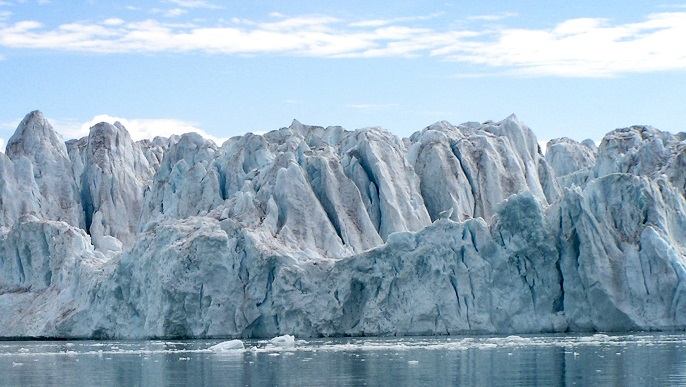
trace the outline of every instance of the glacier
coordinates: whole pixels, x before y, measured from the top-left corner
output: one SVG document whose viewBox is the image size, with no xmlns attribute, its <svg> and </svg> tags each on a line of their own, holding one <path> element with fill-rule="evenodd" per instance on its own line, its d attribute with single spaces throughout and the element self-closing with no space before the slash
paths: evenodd
<svg viewBox="0 0 686 387">
<path fill-rule="evenodd" d="M 85 138 L 64 142 L 39 110 L 26 115 L 0 156 L 0 338 L 48 337 L 97 339 L 311 337 L 325 336 L 495 334 L 583 331 L 686 330 L 686 133 L 672 134 L 645 125 L 613 130 L 598 143 L 561 138 L 549 141 L 544 155 L 532 130 L 513 115 L 499 122 L 451 124 L 442 120 L 402 139 L 381 128 L 348 129 L 305 125 L 295 120 L 290 126 L 260 135 L 249 133 L 218 145 L 194 133 L 134 142 L 121 123 L 98 123 Z"/>
</svg>

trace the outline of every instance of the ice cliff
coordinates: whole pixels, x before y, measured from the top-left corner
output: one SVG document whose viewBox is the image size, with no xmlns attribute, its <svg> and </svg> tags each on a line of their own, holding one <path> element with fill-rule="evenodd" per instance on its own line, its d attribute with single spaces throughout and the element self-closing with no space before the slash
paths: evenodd
<svg viewBox="0 0 686 387">
<path fill-rule="evenodd" d="M 580 143 L 567 138 L 552 140 L 543 156 L 532 131 L 512 116 L 500 122 L 452 124 L 440 121 L 403 140 L 380 128 L 348 130 L 304 125 L 295 121 L 288 127 L 261 135 L 246 134 L 217 145 L 194 134 L 134 142 L 121 124 L 99 123 L 86 138 L 64 142 L 40 112 L 32 112 L 22 121 L 0 157 L 0 337 L 140 338 L 159 337 L 233 337 L 491 333 L 686 329 L 686 137 L 639 126 L 609 132 L 598 146 L 589 140 Z"/>
</svg>

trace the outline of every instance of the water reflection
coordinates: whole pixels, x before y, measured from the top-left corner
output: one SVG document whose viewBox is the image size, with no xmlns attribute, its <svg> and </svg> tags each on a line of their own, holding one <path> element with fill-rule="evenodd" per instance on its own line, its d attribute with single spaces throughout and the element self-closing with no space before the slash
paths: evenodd
<svg viewBox="0 0 686 387">
<path fill-rule="evenodd" d="M 246 342 L 247 350 L 218 354 L 206 350 L 217 341 L 164 342 L 158 341 L 116 342 L 0 342 L 0 380 L 2 385 L 340 385 L 587 385 L 605 384 L 630 385 L 686 385 L 686 335 L 624 336 L 554 336 L 540 337 L 356 339 L 316 340 L 298 343 L 295 348 L 270 348 L 262 342 L 254 341 Z"/>
</svg>

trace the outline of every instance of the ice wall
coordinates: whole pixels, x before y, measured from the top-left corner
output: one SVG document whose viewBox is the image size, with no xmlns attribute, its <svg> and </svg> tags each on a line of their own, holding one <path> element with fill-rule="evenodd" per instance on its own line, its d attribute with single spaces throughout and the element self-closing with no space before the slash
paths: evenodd
<svg viewBox="0 0 686 387">
<path fill-rule="evenodd" d="M 553 139 L 543 156 L 532 131 L 513 116 L 496 123 L 434 124 L 402 140 L 382 128 L 346 129 L 310 126 L 294 121 L 289 127 L 263 134 L 233 137 L 220 146 L 193 134 L 133 143 L 122 124 L 97 123 L 86 137 L 64 143 L 40 112 L 32 112 L 21 122 L 0 162 L 0 337 L 39 336 L 93 338 L 202 337 L 260 337 L 289 334 L 298 336 L 541 332 L 686 328 L 684 284 L 686 257 L 684 134 L 674 135 L 644 126 L 611 131 L 596 150 L 594 142 Z"/>
</svg>

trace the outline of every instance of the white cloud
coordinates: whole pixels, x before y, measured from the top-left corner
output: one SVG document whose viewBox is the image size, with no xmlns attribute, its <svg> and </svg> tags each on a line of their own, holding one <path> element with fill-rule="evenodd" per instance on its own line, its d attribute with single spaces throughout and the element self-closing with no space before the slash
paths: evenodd
<svg viewBox="0 0 686 387">
<path fill-rule="evenodd" d="M 471 16 L 467 17 L 468 20 L 481 21 L 496 21 L 518 16 L 518 14 L 517 13 L 509 12 L 504 12 L 504 13 L 484 15 L 479 15 Z"/>
<path fill-rule="evenodd" d="M 157 136 L 168 137 L 172 135 L 181 135 L 185 133 L 194 132 L 199 134 L 204 138 L 209 139 L 220 145 L 228 139 L 212 135 L 201 129 L 194 123 L 186 121 L 166 118 L 150 119 L 142 119 L 138 118 L 130 119 L 103 114 L 97 115 L 87 122 L 81 122 L 71 119 L 48 119 L 53 127 L 65 140 L 82 138 L 88 135 L 91 127 L 102 122 L 107 122 L 112 124 L 118 121 L 126 128 L 134 141 L 146 139 L 152 139 Z M 18 119 L 14 121 L 0 122 L 0 130 L 5 134 L 13 134 L 16 130 L 22 119 Z M 0 137 L 0 148 L 4 150 L 6 142 Z"/>
<path fill-rule="evenodd" d="M 389 19 L 379 19 L 363 20 L 349 23 L 348 27 L 364 28 L 371 27 L 380 27 L 398 23 L 421 21 L 429 20 L 444 15 L 441 12 L 428 15 L 407 17 L 400 17 Z"/>
<path fill-rule="evenodd" d="M 111 26 L 119 26 L 126 23 L 125 22 L 125 21 L 119 18 L 110 18 L 105 20 L 101 23 L 104 25 Z"/>
<path fill-rule="evenodd" d="M 456 52 L 450 55 L 451 45 L 434 51 L 435 55 L 446 55 L 449 59 L 505 69 L 517 74 L 531 76 L 604 77 L 628 73 L 686 69 L 686 46 L 681 43 L 686 33 L 686 12 L 681 12 L 651 14 L 644 22 L 613 25 L 606 19 L 574 19 L 563 22 L 551 29 L 504 29 L 497 32 L 489 39 L 476 42 L 460 42 L 453 46 Z"/>
<path fill-rule="evenodd" d="M 21 121 L 21 119 L 17 119 L 17 120 L 5 122 L 0 122 L 0 131 L 7 131 L 11 133 L 12 133 L 16 130 L 18 126 Z"/>
<path fill-rule="evenodd" d="M 545 154 L 547 150 L 547 144 L 549 140 L 538 140 L 538 145 L 541 150 L 542 153 L 545 157 Z"/>
<path fill-rule="evenodd" d="M 179 135 L 191 132 L 195 132 L 207 139 L 213 140 L 216 144 L 220 145 L 227 139 L 214 136 L 197 127 L 195 123 L 173 119 L 129 119 L 102 114 L 104 115 L 97 115 L 87 122 L 81 123 L 69 122 L 71 123 L 55 123 L 55 128 L 65 139 L 80 138 L 88 135 L 90 128 L 98 123 L 103 122 L 114 123 L 118 121 L 125 127 L 130 134 L 133 140 L 152 139 L 157 136 L 168 137 L 172 135 Z"/>
<path fill-rule="evenodd" d="M 183 9 L 179 8 L 175 8 L 165 12 L 164 15 L 166 17 L 177 17 L 187 13 L 187 11 Z"/>
<path fill-rule="evenodd" d="M 361 28 L 370 27 L 378 27 L 385 26 L 392 23 L 392 20 L 380 19 L 374 19 L 372 20 L 367 20 L 350 23 L 347 25 L 350 27 L 363 27 Z"/>
<path fill-rule="evenodd" d="M 567 20 L 551 28 L 532 29 L 500 27 L 496 29 L 436 29 L 432 24 L 421 22 L 437 15 L 408 18 L 360 20 L 352 22 L 325 15 L 287 16 L 273 13 L 268 21 L 238 19 L 218 25 L 174 24 L 153 20 L 129 22 L 119 19 L 107 19 L 99 24 L 69 23 L 51 29 L 36 21 L 23 21 L 0 27 L 0 47 L 42 49 L 102 53 L 171 52 L 202 52 L 220 55 L 271 54 L 317 57 L 407 57 L 432 56 L 441 59 L 478 65 L 483 68 L 476 73 L 488 73 L 489 68 L 505 74 L 523 76 L 607 77 L 626 73 L 686 70 L 686 45 L 681 43 L 686 33 L 686 12 L 653 13 L 640 22 L 619 24 L 601 18 L 583 18 Z M 205 1 L 178 1 L 173 3 L 185 8 L 213 6 Z M 477 20 L 499 20 L 515 14 L 473 16 Z"/>
<path fill-rule="evenodd" d="M 686 69 L 686 45 L 680 44 L 686 33 L 686 13 L 662 13 L 651 15 L 645 22 L 613 25 L 604 19 L 572 19 L 559 24 L 554 29 L 544 30 L 516 29 L 500 31 L 494 40 L 489 41 L 456 46 L 454 55 L 449 53 L 449 49 L 443 52 L 449 59 L 496 67 L 509 67 L 519 74 L 531 76 L 549 75 L 587 77 L 603 77 L 632 72 L 646 72 L 667 70 Z"/>
<path fill-rule="evenodd" d="M 500 75 L 502 75 L 502 73 L 492 72 L 493 73 L 483 72 L 472 72 L 470 73 L 460 73 L 454 74 L 450 77 L 452 78 L 459 79 L 468 79 L 485 78 Z"/>
<path fill-rule="evenodd" d="M 0 11 L 0 21 L 4 21 L 9 19 L 11 17 L 13 13 L 9 11 Z"/>
<path fill-rule="evenodd" d="M 203 0 L 170 0 L 168 1 L 181 7 L 188 8 L 199 8 L 218 9 L 223 7 L 221 7 Z"/>
<path fill-rule="evenodd" d="M 22 119 L 18 119 L 14 121 L 0 122 L 0 133 L 4 136 L 11 137 L 16 130 L 18 126 Z M 5 152 L 5 148 L 7 143 L 5 137 L 0 137 L 0 152 Z"/>
</svg>

